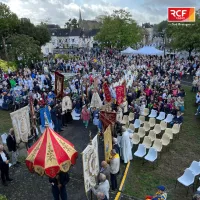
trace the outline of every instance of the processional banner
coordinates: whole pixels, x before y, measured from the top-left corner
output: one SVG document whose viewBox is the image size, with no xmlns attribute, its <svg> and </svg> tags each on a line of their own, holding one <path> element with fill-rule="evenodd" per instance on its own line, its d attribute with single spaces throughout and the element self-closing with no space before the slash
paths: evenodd
<svg viewBox="0 0 200 200">
<path fill-rule="evenodd" d="M 116 95 L 117 103 L 119 106 L 122 102 L 123 103 L 125 95 L 125 92 L 124 85 L 120 85 L 122 86 L 117 86 L 116 89 Z"/>
<path fill-rule="evenodd" d="M 97 135 L 96 135 L 91 142 L 91 144 L 90 144 L 86 147 L 82 153 L 83 168 L 84 180 L 85 189 L 86 193 L 93 187 L 95 186 L 97 182 L 96 182 L 98 174 L 99 174 L 99 163 L 98 148 L 98 144 Z"/>
<path fill-rule="evenodd" d="M 110 155 L 110 153 L 112 149 L 112 139 L 111 126 L 109 125 L 103 135 L 104 135 L 104 147 L 105 161 L 109 161 Z"/>
<path fill-rule="evenodd" d="M 10 113 L 11 118 L 16 140 L 17 143 L 24 142 L 28 142 L 28 135 L 29 137 L 31 133 L 30 126 L 30 121 L 29 110 L 28 106 L 26 106 L 14 112 Z"/>
<path fill-rule="evenodd" d="M 106 130 L 106 129 L 109 125 L 113 125 L 116 121 L 116 113 L 114 112 L 100 111 L 100 117 L 99 117 L 102 123 L 104 130 Z"/>
<path fill-rule="evenodd" d="M 105 93 L 105 98 L 108 103 L 111 102 L 112 99 L 110 91 L 107 83 L 104 83 L 103 85 L 104 95 Z"/>
<path fill-rule="evenodd" d="M 58 72 L 55 72 L 55 93 L 57 98 L 62 98 L 63 97 L 63 93 L 64 81 L 64 77 L 66 77 Z"/>
</svg>

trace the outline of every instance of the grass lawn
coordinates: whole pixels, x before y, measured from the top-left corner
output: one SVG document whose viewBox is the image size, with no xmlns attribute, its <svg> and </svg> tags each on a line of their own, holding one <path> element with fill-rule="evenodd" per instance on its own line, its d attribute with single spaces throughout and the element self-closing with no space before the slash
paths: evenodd
<svg viewBox="0 0 200 200">
<path fill-rule="evenodd" d="M 8 133 L 9 129 L 13 126 L 12 125 L 10 117 L 10 113 L 11 112 L 7 111 L 0 110 L 0 135 L 5 132 Z"/>
<path fill-rule="evenodd" d="M 166 187 L 168 194 L 168 200 L 191 200 L 192 192 L 192 186 L 191 188 L 187 197 L 186 198 L 186 194 L 187 188 L 179 184 L 175 190 L 175 183 L 177 178 L 183 174 L 184 170 L 190 165 L 193 160 L 200 161 L 199 153 L 200 155 L 200 117 L 194 115 L 196 111 L 196 107 L 194 106 L 195 98 L 195 93 L 190 92 L 190 87 L 184 87 L 187 94 L 185 98 L 185 106 L 184 121 L 180 135 L 180 139 L 175 139 L 171 145 L 169 151 L 164 150 L 161 157 L 158 161 L 158 167 L 156 166 L 154 170 L 152 163 L 145 163 L 142 167 L 142 160 L 134 157 L 134 159 L 131 163 L 127 177 L 124 190 L 124 194 L 135 197 L 140 199 L 144 199 L 145 195 L 151 195 L 155 194 L 157 185 L 163 185 Z"/>
</svg>

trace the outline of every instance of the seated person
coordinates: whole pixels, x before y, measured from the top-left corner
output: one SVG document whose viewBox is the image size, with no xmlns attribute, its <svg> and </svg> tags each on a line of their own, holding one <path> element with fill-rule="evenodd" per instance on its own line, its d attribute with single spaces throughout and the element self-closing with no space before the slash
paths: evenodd
<svg viewBox="0 0 200 200">
<path fill-rule="evenodd" d="M 171 123 L 172 127 L 174 124 L 182 124 L 183 122 L 183 117 L 180 111 L 178 111 L 177 114 L 173 119 Z"/>
<path fill-rule="evenodd" d="M 167 200 L 167 193 L 165 191 L 165 187 L 163 186 L 158 186 L 157 188 L 158 190 L 154 196 L 146 196 L 145 200 Z"/>
</svg>

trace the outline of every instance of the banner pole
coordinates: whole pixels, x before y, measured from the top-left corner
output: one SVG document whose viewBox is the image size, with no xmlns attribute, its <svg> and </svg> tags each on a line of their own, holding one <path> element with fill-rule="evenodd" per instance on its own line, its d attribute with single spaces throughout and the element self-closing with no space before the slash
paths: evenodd
<svg viewBox="0 0 200 200">
<path fill-rule="evenodd" d="M 90 194 L 90 199 L 93 200 L 93 193 L 91 189 Z"/>
</svg>

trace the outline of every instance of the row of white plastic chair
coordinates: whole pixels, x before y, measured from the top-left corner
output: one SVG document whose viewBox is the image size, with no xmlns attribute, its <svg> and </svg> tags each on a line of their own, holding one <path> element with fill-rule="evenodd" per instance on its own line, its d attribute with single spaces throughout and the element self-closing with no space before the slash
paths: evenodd
<svg viewBox="0 0 200 200">
<path fill-rule="evenodd" d="M 188 195 L 188 192 L 189 188 L 192 184 L 194 188 L 195 177 L 200 175 L 200 162 L 194 161 L 193 161 L 190 166 L 189 168 L 185 169 L 184 174 L 180 177 L 178 178 L 176 182 L 176 186 L 174 187 L 176 187 L 178 182 L 187 187 L 188 187 L 187 193 Z M 196 190 L 200 191 L 200 187 Z"/>
<path fill-rule="evenodd" d="M 148 161 L 153 162 L 157 159 L 158 156 L 157 151 L 155 148 L 151 147 L 148 152 L 148 154 L 146 150 L 147 150 L 144 144 L 139 144 L 138 149 L 134 154 L 136 156 L 141 158 L 144 157 L 144 159 Z"/>
<path fill-rule="evenodd" d="M 140 114 L 146 117 L 147 116 L 150 118 L 155 118 L 159 120 L 163 120 L 167 123 L 169 123 L 173 120 L 174 116 L 172 114 L 168 114 L 166 118 L 166 113 L 164 112 L 160 112 L 158 116 L 158 111 L 153 109 L 152 108 L 150 115 L 149 113 L 149 109 L 147 108 L 145 108 L 143 112 L 143 113 Z"/>
</svg>

